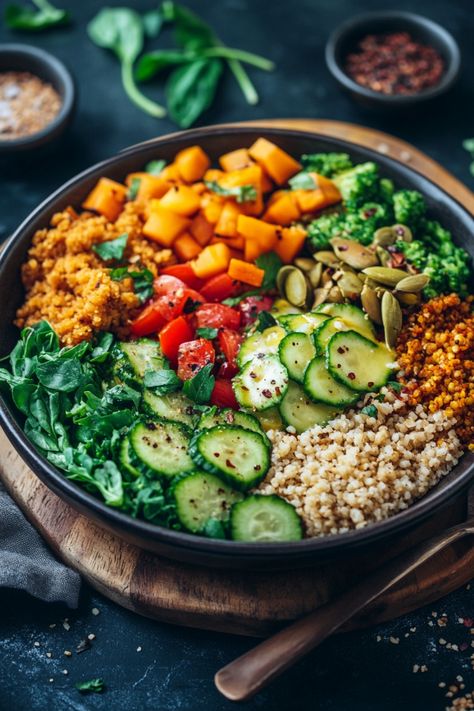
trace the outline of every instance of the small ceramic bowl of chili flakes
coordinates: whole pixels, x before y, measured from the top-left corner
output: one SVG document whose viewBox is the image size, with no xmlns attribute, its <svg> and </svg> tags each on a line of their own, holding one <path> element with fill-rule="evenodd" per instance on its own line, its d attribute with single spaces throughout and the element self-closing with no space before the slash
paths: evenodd
<svg viewBox="0 0 474 711">
<path fill-rule="evenodd" d="M 54 140 L 63 132 L 72 117 L 75 101 L 75 89 L 73 80 L 65 65 L 49 53 L 32 46 L 20 44 L 5 44 L 0 46 L 0 155 L 36 148 Z"/>
<path fill-rule="evenodd" d="M 352 18 L 336 29 L 330 37 L 326 46 L 326 61 L 330 71 L 340 85 L 362 104 L 374 108 L 388 108 L 405 107 L 440 96 L 450 88 L 458 77 L 460 66 L 460 54 L 458 45 L 452 35 L 440 25 L 427 18 L 408 12 L 381 11 L 365 13 Z"/>
</svg>

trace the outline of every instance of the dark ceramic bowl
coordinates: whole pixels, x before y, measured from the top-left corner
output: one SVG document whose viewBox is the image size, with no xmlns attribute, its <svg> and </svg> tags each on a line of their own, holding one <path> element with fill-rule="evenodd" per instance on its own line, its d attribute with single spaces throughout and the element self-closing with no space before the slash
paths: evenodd
<svg viewBox="0 0 474 711">
<path fill-rule="evenodd" d="M 337 28 L 328 39 L 325 52 L 326 63 L 331 73 L 341 87 L 360 103 L 368 108 L 389 109 L 398 109 L 410 107 L 438 97 L 448 91 L 457 79 L 460 68 L 460 53 L 458 45 L 452 35 L 440 25 L 425 17 L 407 12 L 385 11 L 363 13 L 352 18 Z M 445 61 L 445 70 L 440 82 L 435 86 L 412 95 L 389 95 L 374 91 L 360 85 L 347 74 L 344 68 L 344 63 L 347 56 L 356 46 L 361 39 L 368 34 L 407 31 L 418 41 L 435 48 Z"/>
<path fill-rule="evenodd" d="M 134 519 L 111 508 L 69 480 L 38 453 L 22 432 L 20 417 L 8 399 L 0 398 L 0 421 L 13 445 L 40 479 L 53 491 L 87 516 L 124 538 L 145 548 L 178 560 L 214 566 L 249 568 L 288 568 L 308 565 L 323 558 L 354 554 L 355 549 L 385 545 L 388 537 L 398 536 L 437 512 L 468 485 L 474 474 L 474 455 L 466 454 L 455 469 L 424 497 L 408 509 L 389 519 L 364 528 L 339 535 L 281 544 L 252 544 L 210 539 L 173 531 Z M 461 205 L 426 178 L 400 163 L 369 150 L 344 141 L 292 130 L 226 127 L 226 126 L 194 130 L 163 137 L 132 147 L 76 176 L 47 199 L 21 224 L 0 255 L 0 302 L 4 311 L 0 326 L 0 357 L 8 353 L 18 338 L 18 332 L 12 324 L 15 312 L 24 299 L 19 272 L 35 231 L 48 225 L 51 215 L 69 205 L 78 206 L 101 175 L 122 181 L 127 173 L 138 171 L 150 160 L 160 158 L 170 161 L 179 150 L 198 142 L 214 160 L 222 153 L 250 144 L 263 134 L 294 156 L 316 151 L 345 151 L 356 161 L 376 160 L 379 164 L 383 175 L 392 179 L 400 186 L 419 190 L 425 195 L 430 213 L 455 235 L 457 242 L 474 254 L 474 220 Z"/>
<path fill-rule="evenodd" d="M 58 114 L 44 129 L 33 134 L 11 140 L 0 139 L 0 155 L 11 154 L 20 151 L 31 150 L 52 142 L 61 135 L 71 120 L 75 105 L 75 89 L 72 77 L 65 65 L 52 55 L 42 50 L 32 46 L 21 44 L 2 44 L 0 48 L 0 72 L 7 71 L 27 71 L 53 86 L 61 98 L 62 103 Z"/>
</svg>

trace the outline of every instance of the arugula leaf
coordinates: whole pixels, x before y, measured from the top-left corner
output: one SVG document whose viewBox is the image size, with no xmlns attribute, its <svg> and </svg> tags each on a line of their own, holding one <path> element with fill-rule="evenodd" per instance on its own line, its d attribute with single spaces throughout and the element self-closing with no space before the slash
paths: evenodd
<svg viewBox="0 0 474 711">
<path fill-rule="evenodd" d="M 215 383 L 215 378 L 212 373 L 213 364 L 209 363 L 200 370 L 190 379 L 184 382 L 183 387 L 184 394 L 190 399 L 199 404 L 205 404 L 209 402 Z"/>
<path fill-rule="evenodd" d="M 265 272 L 263 281 L 261 287 L 262 290 L 270 289 L 275 287 L 277 274 L 283 263 L 279 256 L 274 252 L 267 252 L 256 258 L 255 262 L 257 266 Z"/>
<path fill-rule="evenodd" d="M 97 678 L 75 683 L 75 688 L 82 693 L 100 693 L 104 691 L 105 687 L 104 681 L 100 678 Z"/>
<path fill-rule="evenodd" d="M 123 257 L 125 249 L 127 245 L 128 237 L 128 233 L 123 233 L 115 239 L 92 245 L 93 251 L 97 253 L 101 259 L 105 261 L 112 260 L 120 261 Z"/>
<path fill-rule="evenodd" d="M 273 326 L 277 325 L 277 321 L 270 312 L 266 311 L 262 311 L 258 313 L 256 321 L 256 330 L 260 332 L 264 331 L 264 330 Z"/>
<path fill-rule="evenodd" d="M 136 178 L 132 178 L 130 186 L 127 192 L 127 198 L 130 202 L 136 199 L 140 188 L 141 182 L 141 178 L 135 177 Z"/>
<path fill-rule="evenodd" d="M 161 395 L 178 390 L 181 386 L 181 382 L 173 369 L 164 369 L 159 371 L 147 370 L 144 374 L 144 383 L 145 387 L 152 389 L 156 394 Z"/>
<path fill-rule="evenodd" d="M 196 334 L 199 338 L 203 338 L 211 340 L 215 339 L 217 337 L 219 330 L 218 328 L 212 328 L 205 327 L 201 328 L 197 328 L 196 330 Z"/>
<path fill-rule="evenodd" d="M 154 294 L 153 285 L 154 276 L 152 272 L 146 268 L 141 271 L 131 271 L 126 267 L 120 267 L 112 270 L 111 269 L 110 276 L 113 280 L 120 281 L 128 277 L 132 278 L 134 285 L 134 291 L 142 303 L 146 302 Z"/>
<path fill-rule="evenodd" d="M 56 8 L 47 0 L 31 0 L 37 9 L 34 9 L 12 4 L 6 6 L 4 15 L 5 23 L 9 28 L 22 31 L 38 31 L 61 25 L 67 24 L 70 20 L 70 13 L 64 10 Z"/>
<path fill-rule="evenodd" d="M 366 406 L 361 409 L 361 413 L 375 418 L 378 416 L 378 411 L 376 406 L 372 404 L 371 404 L 367 406 Z"/>
<path fill-rule="evenodd" d="M 145 168 L 145 172 L 149 173 L 152 175 L 159 175 L 166 166 L 166 161 L 162 159 L 158 160 L 153 160 L 146 164 Z"/>
<path fill-rule="evenodd" d="M 302 171 L 294 176 L 288 181 L 290 186 L 292 190 L 312 190 L 317 188 L 318 186 L 313 176 L 306 172 Z"/>
<path fill-rule="evenodd" d="M 235 197 L 237 203 L 252 202 L 257 199 L 257 190 L 252 184 L 228 188 L 223 187 L 216 181 L 204 181 L 207 188 L 218 195 L 225 197 Z"/>
<path fill-rule="evenodd" d="M 170 74 L 165 89 L 170 116 L 181 128 L 189 128 L 199 117 L 213 102 L 223 70 L 222 62 L 218 59 L 200 59 L 177 68 Z"/>
</svg>

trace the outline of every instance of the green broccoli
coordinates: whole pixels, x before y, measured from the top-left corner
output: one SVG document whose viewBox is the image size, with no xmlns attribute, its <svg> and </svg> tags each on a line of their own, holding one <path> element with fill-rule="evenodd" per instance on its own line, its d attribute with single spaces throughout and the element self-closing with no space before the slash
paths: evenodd
<svg viewBox="0 0 474 711">
<path fill-rule="evenodd" d="M 330 240 L 334 237 L 341 237 L 355 240 L 366 246 L 372 242 L 374 233 L 378 228 L 391 223 L 393 217 L 389 206 L 376 203 L 365 203 L 355 212 L 343 212 L 323 215 L 311 222 L 308 228 L 308 237 L 312 247 L 316 250 L 328 249 Z"/>
<path fill-rule="evenodd" d="M 344 171 L 351 169 L 353 165 L 349 155 L 345 153 L 323 153 L 305 154 L 301 156 L 301 161 L 306 171 L 313 171 L 321 175 L 331 178 L 335 175 Z"/>
<path fill-rule="evenodd" d="M 377 201 L 380 196 L 380 184 L 378 166 L 372 162 L 368 162 L 357 165 L 351 169 L 339 174 L 334 177 L 334 182 L 341 193 L 345 207 L 349 210 L 355 210 L 367 202 L 373 201 Z"/>
<path fill-rule="evenodd" d="M 398 191 L 393 194 L 393 207 L 396 222 L 406 225 L 416 232 L 425 214 L 426 210 L 425 200 L 419 191 L 403 189 Z"/>
<path fill-rule="evenodd" d="M 383 202 L 392 203 L 394 190 L 394 184 L 392 180 L 387 178 L 381 178 L 379 185 L 380 195 Z"/>
</svg>

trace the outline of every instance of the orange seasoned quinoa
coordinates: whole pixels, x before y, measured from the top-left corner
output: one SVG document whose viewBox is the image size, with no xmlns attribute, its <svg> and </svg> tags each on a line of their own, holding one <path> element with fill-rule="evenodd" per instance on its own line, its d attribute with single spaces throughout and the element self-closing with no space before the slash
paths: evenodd
<svg viewBox="0 0 474 711">
<path fill-rule="evenodd" d="M 64 345 L 74 345 L 85 339 L 90 339 L 95 331 L 110 330 L 122 336 L 127 334 L 128 324 L 140 305 L 139 299 L 134 292 L 132 279 L 127 278 L 122 281 L 114 281 L 106 264 L 92 249 L 93 245 L 114 239 L 125 232 L 129 235 L 124 256 L 125 261 L 136 268 L 148 268 L 156 277 L 159 265 L 173 261 L 171 250 L 163 248 L 142 236 L 143 221 L 140 210 L 133 202 L 127 202 L 115 223 L 109 223 L 105 217 L 85 212 L 78 216 L 72 208 L 53 216 L 50 228 L 39 230 L 35 235 L 25 263 L 22 268 L 22 277 L 26 292 L 25 302 L 18 311 L 15 324 L 21 328 L 45 319 L 52 325 Z"/>
<path fill-rule="evenodd" d="M 435 298 L 422 305 L 418 311 L 410 315 L 400 337 L 397 347 L 397 360 L 403 372 L 403 377 L 412 404 L 424 403 L 431 413 L 442 409 L 448 417 L 453 417 L 457 419 L 456 431 L 461 440 L 473 450 L 474 419 L 474 317 L 472 312 L 474 297 L 470 296 L 464 302 L 455 294 Z"/>
</svg>

